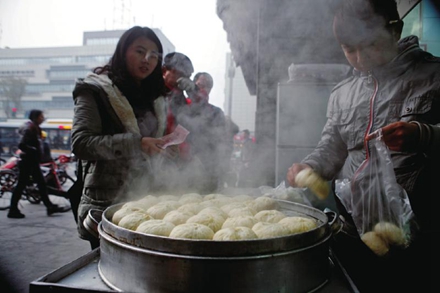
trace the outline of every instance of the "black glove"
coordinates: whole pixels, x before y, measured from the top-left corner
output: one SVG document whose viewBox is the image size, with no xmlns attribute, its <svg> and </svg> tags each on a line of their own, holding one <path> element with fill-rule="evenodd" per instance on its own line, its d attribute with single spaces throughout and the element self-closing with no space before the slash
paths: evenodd
<svg viewBox="0 0 440 293">
<path fill-rule="evenodd" d="M 190 79 L 185 77 L 182 77 L 178 79 L 177 82 L 179 89 L 180 89 L 187 92 L 191 92 L 195 91 L 196 87 L 195 83 Z"/>
</svg>

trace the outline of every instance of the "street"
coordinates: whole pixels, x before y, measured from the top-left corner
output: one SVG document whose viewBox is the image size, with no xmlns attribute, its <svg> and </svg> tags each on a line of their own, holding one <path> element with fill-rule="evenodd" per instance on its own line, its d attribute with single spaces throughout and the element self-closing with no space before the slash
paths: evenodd
<svg viewBox="0 0 440 293">
<path fill-rule="evenodd" d="M 71 211 L 64 213 L 47 216 L 45 207 L 42 203 L 37 205 L 21 200 L 21 211 L 27 216 L 23 219 L 11 219 L 7 218 L 7 211 L 0 211 L 0 284 L 1 292 L 8 293 L 25 293 L 29 292 L 29 283 L 34 280 L 74 260 L 90 251 L 89 243 L 80 239 L 77 235 L 76 230 L 76 224 Z M 3 290 L 8 287 L 10 290 Z"/>
<path fill-rule="evenodd" d="M 78 258 L 91 250 L 88 242 L 80 239 L 77 235 L 75 221 L 71 211 L 47 216 L 44 204 L 32 204 L 22 199 L 19 204 L 20 210 L 27 216 L 23 219 L 7 219 L 7 210 L 0 210 L 0 293 L 29 293 L 29 283 Z M 70 204 L 66 199 L 50 195 L 51 202 L 61 205 Z M 70 187 L 66 184 L 66 190 Z"/>
</svg>

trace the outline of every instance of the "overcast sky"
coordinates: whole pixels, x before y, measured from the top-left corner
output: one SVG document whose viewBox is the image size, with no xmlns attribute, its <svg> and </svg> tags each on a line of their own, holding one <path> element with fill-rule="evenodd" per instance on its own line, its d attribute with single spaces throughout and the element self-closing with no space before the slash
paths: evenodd
<svg viewBox="0 0 440 293">
<path fill-rule="evenodd" d="M 64 46 L 82 46 L 83 31 L 89 31 L 119 29 L 126 29 L 134 25 L 146 26 L 160 29 L 164 34 L 174 45 L 176 50 L 189 56 L 193 63 L 196 72 L 205 71 L 212 74 L 215 82 L 210 99 L 211 103 L 223 109 L 224 95 L 226 54 L 230 49 L 222 22 L 216 13 L 216 0 L 74 0 L 0 0 L 0 47 L 18 48 Z M 122 14 L 122 3 L 129 8 Z M 126 24 L 121 26 L 123 18 Z"/>
</svg>

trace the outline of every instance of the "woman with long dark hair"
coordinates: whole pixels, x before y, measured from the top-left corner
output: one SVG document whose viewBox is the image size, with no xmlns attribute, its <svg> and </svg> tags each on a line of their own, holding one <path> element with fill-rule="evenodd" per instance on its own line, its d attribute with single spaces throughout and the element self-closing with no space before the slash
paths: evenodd
<svg viewBox="0 0 440 293">
<path fill-rule="evenodd" d="M 150 160 L 153 155 L 163 152 L 160 147 L 163 143 L 157 130 L 160 121 L 156 116 L 157 108 L 162 106 L 163 99 L 158 99 L 166 92 L 161 70 L 163 49 L 160 41 L 151 28 L 135 26 L 128 30 L 122 35 L 110 60 L 106 65 L 97 68 L 85 78 L 78 81 L 73 92 L 75 106 L 72 133 L 72 151 L 81 162 L 81 179 L 84 183 L 77 216 L 79 237 L 89 241 L 93 249 L 100 244 L 84 227 L 83 222 L 91 208 L 102 210 L 115 203 L 129 200 L 129 194 L 139 194 L 149 190 L 153 176 Z"/>
</svg>

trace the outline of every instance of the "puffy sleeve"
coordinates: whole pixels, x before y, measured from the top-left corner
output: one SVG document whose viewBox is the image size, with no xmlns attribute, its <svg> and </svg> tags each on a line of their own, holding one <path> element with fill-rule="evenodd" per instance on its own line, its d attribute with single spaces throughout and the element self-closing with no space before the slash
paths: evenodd
<svg viewBox="0 0 440 293">
<path fill-rule="evenodd" d="M 141 147 L 141 135 L 125 132 L 124 128 L 116 116 L 111 116 L 108 109 L 102 104 L 97 104 L 101 97 L 99 91 L 88 87 L 74 91 L 74 116 L 72 128 L 72 151 L 79 159 L 88 160 L 113 160 L 127 158 L 138 157 L 142 154 Z"/>
</svg>

